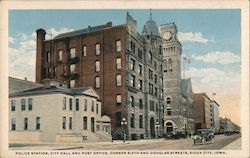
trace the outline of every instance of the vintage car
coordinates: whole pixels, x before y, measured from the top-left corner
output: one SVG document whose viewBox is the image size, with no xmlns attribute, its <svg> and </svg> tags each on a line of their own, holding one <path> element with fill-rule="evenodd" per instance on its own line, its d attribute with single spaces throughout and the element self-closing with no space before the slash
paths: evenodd
<svg viewBox="0 0 250 158">
<path fill-rule="evenodd" d="M 193 144 L 195 144 L 199 143 L 203 144 L 203 145 L 207 143 L 207 142 L 214 143 L 214 132 L 209 130 L 202 130 L 198 131 L 192 138 L 193 140 Z"/>
</svg>

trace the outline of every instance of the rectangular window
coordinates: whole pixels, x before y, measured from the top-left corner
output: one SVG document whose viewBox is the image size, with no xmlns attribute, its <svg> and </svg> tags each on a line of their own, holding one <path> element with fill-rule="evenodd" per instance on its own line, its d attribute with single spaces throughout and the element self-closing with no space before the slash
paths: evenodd
<svg viewBox="0 0 250 158">
<path fill-rule="evenodd" d="M 156 86 L 155 88 L 155 96 L 159 95 L 158 94 L 158 90 Z"/>
<path fill-rule="evenodd" d="M 62 110 L 66 110 L 66 97 L 63 97 L 63 105 Z"/>
<path fill-rule="evenodd" d="M 11 120 L 11 130 L 16 130 L 16 120 L 17 119 L 13 118 Z"/>
<path fill-rule="evenodd" d="M 98 42 L 95 46 L 96 50 L 95 48 L 96 52 L 96 55 L 100 55 L 100 44 Z"/>
<path fill-rule="evenodd" d="M 135 127 L 135 123 L 134 122 L 135 118 L 134 114 L 131 114 L 130 121 L 130 127 L 133 128 Z"/>
<path fill-rule="evenodd" d="M 24 130 L 27 130 L 28 128 L 28 118 L 24 118 Z"/>
<path fill-rule="evenodd" d="M 96 77 L 95 80 L 95 86 L 96 88 L 100 88 L 100 77 Z"/>
<path fill-rule="evenodd" d="M 149 83 L 149 94 L 153 94 L 153 84 Z"/>
<path fill-rule="evenodd" d="M 28 98 L 28 110 L 32 110 L 32 105 L 33 99 L 32 98 Z"/>
<path fill-rule="evenodd" d="M 73 74 L 76 72 L 75 69 L 75 64 L 71 64 L 70 67 L 70 73 Z"/>
<path fill-rule="evenodd" d="M 135 60 L 131 58 L 130 63 L 130 69 L 133 70 L 134 70 L 135 66 Z"/>
<path fill-rule="evenodd" d="M 16 107 L 16 100 L 11 100 L 11 111 L 15 111 Z"/>
<path fill-rule="evenodd" d="M 154 101 L 150 100 L 150 110 L 153 111 L 155 110 L 154 103 Z"/>
<path fill-rule="evenodd" d="M 84 111 L 87 111 L 88 104 L 87 99 L 84 99 Z"/>
<path fill-rule="evenodd" d="M 71 48 L 70 51 L 70 57 L 71 59 L 76 57 L 76 49 L 75 48 Z"/>
<path fill-rule="evenodd" d="M 142 59 L 142 49 L 141 51 L 138 47 L 138 55 L 139 59 L 143 60 Z"/>
<path fill-rule="evenodd" d="M 87 117 L 85 117 L 87 116 L 83 117 L 83 130 L 87 130 Z"/>
<path fill-rule="evenodd" d="M 130 83 L 132 87 L 135 87 L 135 76 L 131 75 Z"/>
<path fill-rule="evenodd" d="M 118 40 L 116 42 L 116 52 L 120 52 L 121 50 L 121 42 L 122 41 Z"/>
<path fill-rule="evenodd" d="M 47 62 L 50 62 L 50 52 L 47 52 Z"/>
<path fill-rule="evenodd" d="M 171 109 L 167 109 L 167 115 L 171 115 Z"/>
<path fill-rule="evenodd" d="M 121 58 L 119 57 L 120 58 L 116 58 L 116 69 L 121 69 Z"/>
<path fill-rule="evenodd" d="M 116 86 L 121 86 L 121 75 L 119 74 L 117 75 L 116 76 Z"/>
<path fill-rule="evenodd" d="M 139 127 L 142 128 L 143 128 L 143 119 L 142 115 L 139 115 Z"/>
<path fill-rule="evenodd" d="M 76 111 L 79 111 L 79 99 L 77 97 L 76 102 Z"/>
<path fill-rule="evenodd" d="M 25 100 L 26 99 L 21 99 L 21 110 L 24 111 L 25 109 L 25 105 L 26 107 L 25 103 L 26 105 Z"/>
<path fill-rule="evenodd" d="M 121 96 L 122 95 L 118 94 L 116 96 L 116 102 L 117 106 L 120 106 L 121 104 Z"/>
<path fill-rule="evenodd" d="M 58 61 L 62 61 L 63 59 L 63 52 L 64 51 L 60 50 L 58 52 Z"/>
<path fill-rule="evenodd" d="M 94 104 L 95 104 L 93 100 L 91 102 L 91 111 L 94 112 Z"/>
<path fill-rule="evenodd" d="M 96 61 L 95 62 L 95 71 L 98 72 L 100 71 L 100 61 L 98 60 Z"/>
<path fill-rule="evenodd" d="M 142 90 L 142 84 L 143 84 L 141 79 L 140 81 L 139 79 L 138 88 L 140 90 Z"/>
<path fill-rule="evenodd" d="M 86 56 L 87 54 L 87 46 L 85 44 L 82 48 L 83 56 Z"/>
<path fill-rule="evenodd" d="M 138 67 L 139 65 L 138 70 L 138 74 L 141 75 L 142 75 L 142 65 L 139 64 Z"/>
<path fill-rule="evenodd" d="M 40 130 L 40 117 L 36 117 L 36 130 Z"/>
<path fill-rule="evenodd" d="M 67 66 L 65 64 L 63 67 L 64 75 L 67 75 Z"/>
<path fill-rule="evenodd" d="M 48 78 L 52 78 L 52 69 L 50 68 L 48 68 Z"/>
<path fill-rule="evenodd" d="M 149 69 L 149 79 L 153 79 L 153 71 Z"/>
<path fill-rule="evenodd" d="M 157 75 L 154 75 L 154 81 L 156 85 L 157 83 Z"/>
<path fill-rule="evenodd" d="M 75 87 L 75 80 L 70 80 L 70 88 Z"/>
<path fill-rule="evenodd" d="M 69 117 L 69 129 L 72 130 L 72 117 Z"/>
<path fill-rule="evenodd" d="M 70 98 L 69 101 L 69 110 L 72 110 L 73 106 L 72 108 L 73 105 L 72 104 L 72 98 Z"/>
<path fill-rule="evenodd" d="M 62 129 L 66 129 L 66 117 L 63 117 L 62 124 Z"/>
<path fill-rule="evenodd" d="M 100 113 L 99 112 L 99 107 L 97 103 L 96 105 L 96 114 Z"/>
</svg>

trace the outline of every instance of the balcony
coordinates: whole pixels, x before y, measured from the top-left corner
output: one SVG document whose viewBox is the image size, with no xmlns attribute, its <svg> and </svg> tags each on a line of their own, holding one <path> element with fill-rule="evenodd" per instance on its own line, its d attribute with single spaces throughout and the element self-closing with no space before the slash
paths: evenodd
<svg viewBox="0 0 250 158">
<path fill-rule="evenodd" d="M 130 86 L 127 86 L 129 91 L 136 93 L 140 92 L 139 91 L 139 90 L 134 87 Z"/>
<path fill-rule="evenodd" d="M 74 64 L 79 63 L 80 59 L 79 61 L 79 57 L 72 57 L 74 58 L 69 58 L 68 61 L 69 64 Z"/>
</svg>

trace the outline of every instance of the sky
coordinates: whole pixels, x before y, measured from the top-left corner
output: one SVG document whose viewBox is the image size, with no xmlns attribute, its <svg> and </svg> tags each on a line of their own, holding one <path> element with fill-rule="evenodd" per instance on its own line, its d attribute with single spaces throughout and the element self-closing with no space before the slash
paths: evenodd
<svg viewBox="0 0 250 158">
<path fill-rule="evenodd" d="M 168 23 L 175 23 L 178 30 L 178 38 L 182 46 L 182 56 L 190 58 L 191 63 L 186 63 L 182 71 L 182 77 L 185 72 L 185 78 L 191 78 L 192 86 L 194 93 L 206 93 L 212 99 L 217 101 L 220 105 L 220 116 L 229 118 L 235 123 L 240 124 L 240 110 L 241 54 L 241 15 L 239 9 L 152 9 L 152 16 L 158 26 Z M 125 10 L 120 9 L 104 10 L 87 9 L 83 10 L 9 10 L 9 76 L 24 79 L 26 76 L 29 81 L 35 81 L 35 64 L 36 34 L 36 30 L 42 28 L 47 31 L 46 39 L 52 38 L 58 34 L 75 30 L 86 28 L 90 25 L 93 26 L 105 24 L 110 21 L 115 25 L 125 24 L 127 11 L 137 22 L 137 31 L 141 32 L 144 24 L 149 19 L 150 13 L 149 9 Z M 216 96 L 211 94 L 216 92 Z"/>
</svg>

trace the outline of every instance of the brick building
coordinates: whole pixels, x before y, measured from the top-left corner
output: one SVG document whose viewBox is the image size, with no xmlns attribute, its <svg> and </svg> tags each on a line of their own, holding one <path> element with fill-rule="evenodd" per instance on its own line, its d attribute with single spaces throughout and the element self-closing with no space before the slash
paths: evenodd
<svg viewBox="0 0 250 158">
<path fill-rule="evenodd" d="M 163 86 L 162 55 L 161 46 L 162 40 L 158 31 L 158 28 L 151 16 L 144 26 L 142 35 L 137 30 L 137 22 L 128 13 L 126 19 L 126 24 L 115 26 L 110 22 L 104 25 L 89 27 L 85 29 L 75 31 L 61 34 L 50 40 L 45 40 L 46 31 L 42 29 L 37 30 L 36 69 L 36 82 L 47 84 L 52 81 L 57 81 L 71 88 L 76 87 L 93 87 L 100 97 L 102 101 L 103 109 L 102 114 L 110 116 L 112 120 L 112 133 L 115 138 L 121 138 L 123 133 L 123 128 L 120 123 L 124 117 L 127 123 L 125 130 L 127 135 L 127 139 L 152 138 L 156 137 L 159 133 L 160 129 L 163 125 Z"/>
<path fill-rule="evenodd" d="M 198 94 L 194 94 L 194 111 L 195 127 L 196 131 L 198 129 L 210 128 L 214 127 L 213 122 L 213 115 L 211 115 L 212 111 L 210 107 L 211 103 L 211 99 L 204 93 L 196 93 Z"/>
</svg>

